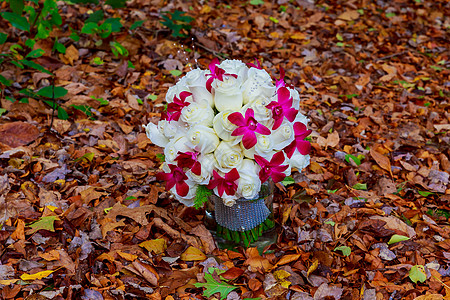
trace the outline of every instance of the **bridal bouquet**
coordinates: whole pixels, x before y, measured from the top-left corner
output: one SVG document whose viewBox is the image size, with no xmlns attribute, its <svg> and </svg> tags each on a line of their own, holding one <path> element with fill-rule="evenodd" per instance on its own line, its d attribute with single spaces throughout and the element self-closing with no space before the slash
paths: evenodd
<svg viewBox="0 0 450 300">
<path fill-rule="evenodd" d="M 151 141 L 164 149 L 165 160 L 157 179 L 166 181 L 166 189 L 170 191 L 177 200 L 189 206 L 203 206 L 200 195 L 208 189 L 223 200 L 225 206 L 233 206 L 238 198 L 257 199 L 262 183 L 270 179 L 278 183 L 291 174 L 291 168 L 302 169 L 309 164 L 310 143 L 304 139 L 312 132 L 307 127 L 307 118 L 299 112 L 300 94 L 292 87 L 287 86 L 284 81 L 284 70 L 280 70 L 280 78 L 273 83 L 271 76 L 258 64 L 245 64 L 238 60 L 226 60 L 220 63 L 216 57 L 209 65 L 209 70 L 194 69 L 189 72 L 167 91 L 166 98 L 167 106 L 158 124 L 149 123 L 146 127 L 146 132 Z"/>
</svg>

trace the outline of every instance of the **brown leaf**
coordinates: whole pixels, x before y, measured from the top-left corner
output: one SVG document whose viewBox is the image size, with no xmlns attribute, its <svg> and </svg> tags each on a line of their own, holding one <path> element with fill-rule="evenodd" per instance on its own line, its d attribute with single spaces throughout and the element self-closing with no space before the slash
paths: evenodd
<svg viewBox="0 0 450 300">
<path fill-rule="evenodd" d="M 272 266 L 268 259 L 260 256 L 258 251 L 257 248 L 248 248 L 246 251 L 246 256 L 248 257 L 244 264 L 245 265 L 249 266 L 252 272 L 263 271 L 263 272 L 268 270 L 273 267 Z"/>
<path fill-rule="evenodd" d="M 28 144 L 36 139 L 40 134 L 38 128 L 28 123 L 22 122 L 11 122 L 13 123 L 0 124 L 0 142 L 14 148 L 17 147 Z"/>
<path fill-rule="evenodd" d="M 359 14 L 357 10 L 350 10 L 346 11 L 340 15 L 339 14 L 338 19 L 344 20 L 346 21 L 350 21 L 358 19 L 360 15 Z"/>
<path fill-rule="evenodd" d="M 370 151 L 370 153 L 372 157 L 377 163 L 380 167 L 389 172 L 391 175 L 392 177 L 391 168 L 391 164 L 389 158 L 378 152 L 373 148 L 371 148 Z"/>
<path fill-rule="evenodd" d="M 234 267 L 232 267 L 225 272 L 221 274 L 222 277 L 228 280 L 233 280 L 237 278 L 243 274 L 244 272 L 245 271 L 240 268 Z"/>
<path fill-rule="evenodd" d="M 190 246 L 185 252 L 181 254 L 181 259 L 185 261 L 202 261 L 206 259 L 207 258 L 205 254 L 200 250 L 194 247 Z"/>
</svg>

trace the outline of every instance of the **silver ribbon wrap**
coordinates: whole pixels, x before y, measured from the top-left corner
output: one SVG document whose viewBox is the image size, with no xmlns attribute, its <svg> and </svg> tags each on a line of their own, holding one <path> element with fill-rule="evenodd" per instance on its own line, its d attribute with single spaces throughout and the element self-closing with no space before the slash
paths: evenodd
<svg viewBox="0 0 450 300">
<path fill-rule="evenodd" d="M 258 200 L 253 199 L 249 200 L 244 198 L 237 199 L 235 204 L 230 207 L 225 205 L 220 197 L 213 197 L 215 208 L 215 218 L 217 223 L 223 227 L 233 231 L 246 231 L 254 228 L 263 222 L 271 213 L 265 204 L 265 198 L 260 196 Z"/>
</svg>

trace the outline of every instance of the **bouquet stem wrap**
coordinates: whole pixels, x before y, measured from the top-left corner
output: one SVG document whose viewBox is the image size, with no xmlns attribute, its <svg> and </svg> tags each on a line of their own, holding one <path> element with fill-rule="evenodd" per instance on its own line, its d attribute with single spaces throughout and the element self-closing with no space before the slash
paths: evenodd
<svg viewBox="0 0 450 300">
<path fill-rule="evenodd" d="M 215 207 L 215 214 L 216 222 L 223 227 L 233 231 L 245 231 L 250 230 L 263 223 L 270 214 L 271 213 L 269 209 L 265 204 L 265 197 L 259 197 L 253 200 L 248 200 L 244 198 L 237 199 L 234 205 L 230 207 L 225 205 L 222 199 L 213 195 L 213 199 Z"/>
</svg>

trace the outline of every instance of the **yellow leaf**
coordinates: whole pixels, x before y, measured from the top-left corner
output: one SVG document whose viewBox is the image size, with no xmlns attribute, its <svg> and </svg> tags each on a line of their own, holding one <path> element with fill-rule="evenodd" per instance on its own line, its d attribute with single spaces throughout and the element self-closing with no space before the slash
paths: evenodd
<svg viewBox="0 0 450 300">
<path fill-rule="evenodd" d="M 304 33 L 300 32 L 296 32 L 289 37 L 292 39 L 297 40 L 301 40 L 306 39 L 306 35 Z"/>
<path fill-rule="evenodd" d="M 206 255 L 201 251 L 198 249 L 194 247 L 190 246 L 182 255 L 181 253 L 181 259 L 185 261 L 201 261 L 206 259 Z"/>
<path fill-rule="evenodd" d="M 278 283 L 285 288 L 289 288 L 291 282 L 285 279 L 292 275 L 288 272 L 284 270 L 278 270 L 273 273 L 273 274 Z"/>
<path fill-rule="evenodd" d="M 114 263 L 115 259 L 111 254 L 107 253 L 103 253 L 97 257 L 96 260 L 100 261 L 107 260 Z"/>
<path fill-rule="evenodd" d="M 128 253 L 126 253 L 121 251 L 117 251 L 117 254 L 123 258 L 129 261 L 133 261 L 137 258 L 139 257 L 136 255 L 135 255 Z"/>
<path fill-rule="evenodd" d="M 47 271 L 43 271 L 33 274 L 26 274 L 26 273 L 21 275 L 20 278 L 25 281 L 31 280 L 35 280 L 44 278 L 48 276 L 54 272 L 54 270 L 45 270 Z"/>
<path fill-rule="evenodd" d="M 147 251 L 152 252 L 152 251 L 156 254 L 160 254 L 164 252 L 167 248 L 166 240 L 164 239 L 155 239 L 151 240 L 145 241 L 138 245 L 146 249 Z"/>
<path fill-rule="evenodd" d="M 284 255 L 276 264 L 276 266 L 282 265 L 295 261 L 299 259 L 301 255 L 299 254 L 290 254 L 288 255 Z"/>
<path fill-rule="evenodd" d="M 0 284 L 3 285 L 7 286 L 8 285 L 12 284 L 18 281 L 20 279 L 9 279 L 7 280 L 0 280 Z"/>
<path fill-rule="evenodd" d="M 307 277 L 318 268 L 319 262 L 317 258 L 315 258 L 312 264 L 309 268 L 307 272 Z"/>
<path fill-rule="evenodd" d="M 415 298 L 413 299 L 416 300 L 442 300 L 445 298 L 442 295 L 438 294 L 428 294 L 426 295 L 422 295 Z"/>
</svg>

